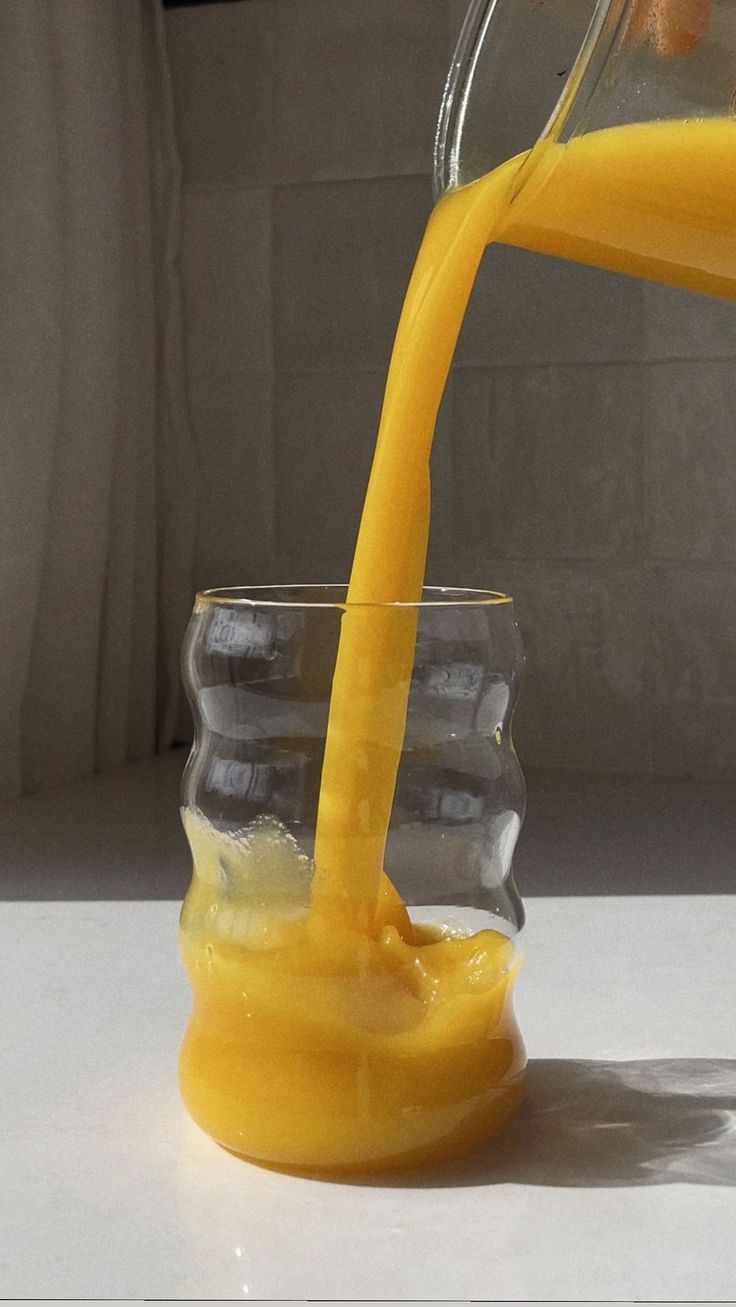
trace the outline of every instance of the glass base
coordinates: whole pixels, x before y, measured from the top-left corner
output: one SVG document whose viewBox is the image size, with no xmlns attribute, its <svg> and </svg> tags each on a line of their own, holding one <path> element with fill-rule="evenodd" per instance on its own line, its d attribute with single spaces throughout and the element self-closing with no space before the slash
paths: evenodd
<svg viewBox="0 0 736 1307">
<path fill-rule="evenodd" d="M 296 1165 L 285 1162 L 279 1163 L 234 1150 L 216 1140 L 227 1151 L 242 1160 L 272 1171 L 323 1180 L 368 1177 L 437 1166 L 463 1157 L 492 1142 L 505 1128 L 515 1115 L 524 1097 L 526 1074 L 524 1070 L 519 1075 L 516 1083 L 501 1091 L 493 1107 L 492 1115 L 485 1111 L 463 1122 L 462 1126 L 444 1138 L 435 1140 L 423 1147 L 402 1154 L 373 1159 L 362 1163 L 358 1161 L 339 1165 Z"/>
<path fill-rule="evenodd" d="M 489 1039 L 472 1046 L 445 1048 L 441 1054 L 408 1062 L 402 1058 L 357 1058 L 353 1067 L 329 1053 L 249 1050 L 247 1055 L 234 1058 L 228 1076 L 221 1057 L 214 1062 L 195 1031 L 187 1031 L 179 1064 L 182 1096 L 192 1119 L 221 1146 L 246 1160 L 275 1169 L 324 1175 L 370 1174 L 437 1164 L 457 1157 L 491 1141 L 512 1117 L 523 1098 L 527 1057 L 513 1017 Z"/>
</svg>

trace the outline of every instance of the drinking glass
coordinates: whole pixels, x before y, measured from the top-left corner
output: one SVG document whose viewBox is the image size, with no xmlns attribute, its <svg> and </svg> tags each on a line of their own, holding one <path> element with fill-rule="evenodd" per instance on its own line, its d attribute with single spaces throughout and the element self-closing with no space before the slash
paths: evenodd
<svg viewBox="0 0 736 1307">
<path fill-rule="evenodd" d="M 492 1135 L 520 1101 L 526 1056 L 512 1009 L 512 984 L 518 961 L 512 939 L 524 919 L 511 861 L 524 810 L 524 784 L 510 732 L 523 660 L 511 599 L 489 591 L 426 589 L 418 605 L 375 605 L 362 619 L 416 623 L 416 650 L 408 693 L 408 712 L 383 865 L 376 931 L 365 935 L 339 922 L 339 905 L 313 901 L 315 838 L 330 695 L 341 625 L 349 609 L 344 586 L 282 586 L 206 592 L 198 595 L 184 646 L 183 671 L 197 732 L 183 782 L 182 815 L 193 856 L 193 878 L 181 915 L 181 947 L 194 994 L 194 1011 L 184 1040 L 180 1066 L 183 1095 L 193 1118 L 221 1144 L 253 1160 L 298 1169 L 350 1170 L 412 1164 L 456 1154 Z"/>
</svg>

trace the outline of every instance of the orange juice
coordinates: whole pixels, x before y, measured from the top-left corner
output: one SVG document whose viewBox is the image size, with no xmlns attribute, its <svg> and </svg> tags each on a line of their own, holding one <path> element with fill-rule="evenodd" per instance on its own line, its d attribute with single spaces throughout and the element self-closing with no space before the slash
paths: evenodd
<svg viewBox="0 0 736 1307">
<path fill-rule="evenodd" d="M 735 221 L 733 199 L 736 190 L 736 120 L 717 119 L 654 122 L 603 130 L 576 138 L 567 146 L 551 146 L 541 155 L 537 177 L 533 169 L 528 189 L 523 188 L 497 239 L 519 246 L 727 298 L 736 297 Z"/>
<path fill-rule="evenodd" d="M 429 521 L 429 463 L 434 423 L 466 305 L 484 247 L 491 241 L 504 242 L 724 296 L 736 295 L 736 213 L 736 123 L 726 118 L 688 122 L 660 122 L 608 129 L 540 149 L 536 166 L 514 199 L 514 190 L 528 156 L 517 157 L 482 179 L 443 198 L 431 216 L 406 297 L 392 357 L 377 445 L 357 542 L 348 600 L 357 603 L 415 601 L 421 596 Z M 414 640 L 410 619 L 402 640 L 387 637 L 369 613 L 346 613 L 333 689 L 318 830 L 318 876 L 346 898 L 353 918 L 367 914 L 375 903 L 401 740 Z M 380 738 L 392 740 L 393 752 L 372 768 L 369 783 L 358 772 L 365 740 L 370 740 L 375 707 L 367 697 L 355 702 L 351 690 L 359 658 L 379 686 L 392 686 L 391 695 L 374 693 L 387 722 Z M 344 841 L 349 835 L 355 851 L 356 785 L 371 818 L 357 859 L 353 851 L 350 875 L 345 877 Z M 401 680 L 391 673 L 399 665 L 405 669 Z"/>
<path fill-rule="evenodd" d="M 194 1008 L 181 1053 L 180 1077 L 185 1100 L 196 1121 L 221 1144 L 253 1159 L 305 1169 L 378 1169 L 452 1155 L 481 1141 L 509 1116 L 520 1099 L 524 1063 L 523 1052 L 509 1000 L 514 964 L 512 943 L 492 930 L 461 937 L 438 929 L 409 927 L 399 901 L 384 894 L 373 932 L 315 922 L 309 911 L 309 862 L 283 828 L 267 820 L 244 841 L 217 832 L 200 818 L 186 812 L 184 821 L 197 869 L 182 915 L 183 954 L 194 993 Z M 219 885 L 222 861 L 236 868 L 244 889 L 231 909 L 220 900 Z M 268 885 L 268 902 L 247 893 L 248 878 Z"/>
<path fill-rule="evenodd" d="M 412 608 L 391 622 L 370 604 L 413 603 L 421 596 L 429 522 L 429 460 L 435 419 L 478 264 L 488 242 L 505 242 L 729 297 L 736 287 L 736 123 L 724 120 L 637 125 L 608 129 L 510 161 L 479 181 L 442 199 L 431 216 L 406 297 L 395 341 L 375 455 L 360 526 L 333 684 L 313 865 L 280 832 L 263 828 L 242 845 L 224 850 L 225 837 L 185 816 L 196 871 L 182 917 L 182 945 L 196 1003 L 180 1059 L 182 1091 L 194 1118 L 227 1148 L 276 1164 L 347 1169 L 414 1163 L 454 1154 L 493 1134 L 520 1100 L 525 1055 L 509 1003 L 514 967 L 511 944 L 491 930 L 462 938 L 413 925 L 383 871 L 383 854 L 404 728 L 416 626 Z M 236 921 L 218 916 L 217 863 L 225 855 L 238 866 L 244 885 L 261 879 L 276 888 L 268 905 L 256 898 Z M 277 886 L 300 882 L 301 909 L 286 912 Z"/>
</svg>

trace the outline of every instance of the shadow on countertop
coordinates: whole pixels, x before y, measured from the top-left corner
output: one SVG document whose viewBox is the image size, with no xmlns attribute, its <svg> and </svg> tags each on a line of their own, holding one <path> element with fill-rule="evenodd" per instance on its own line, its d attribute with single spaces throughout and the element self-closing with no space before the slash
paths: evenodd
<svg viewBox="0 0 736 1307">
<path fill-rule="evenodd" d="M 343 1183 L 407 1189 L 472 1187 L 502 1184 L 559 1187 L 612 1188 L 673 1183 L 736 1186 L 736 1060 L 699 1058 L 625 1061 L 581 1060 L 530 1060 L 527 1096 L 517 1116 L 495 1143 L 458 1161 L 435 1168 L 369 1177 L 346 1177 Z"/>
</svg>

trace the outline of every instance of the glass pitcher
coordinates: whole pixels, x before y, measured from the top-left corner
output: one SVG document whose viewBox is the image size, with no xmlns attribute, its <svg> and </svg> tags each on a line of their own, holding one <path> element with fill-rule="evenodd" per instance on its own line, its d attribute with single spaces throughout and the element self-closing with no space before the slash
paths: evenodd
<svg viewBox="0 0 736 1307">
<path fill-rule="evenodd" d="M 458 42 L 443 101 L 435 148 L 435 187 L 438 196 L 478 180 L 509 159 L 516 161 L 506 224 L 498 239 L 507 243 L 730 298 L 735 296 L 736 174 L 736 9 L 731 0 L 488 0 L 473 0 Z"/>
</svg>

